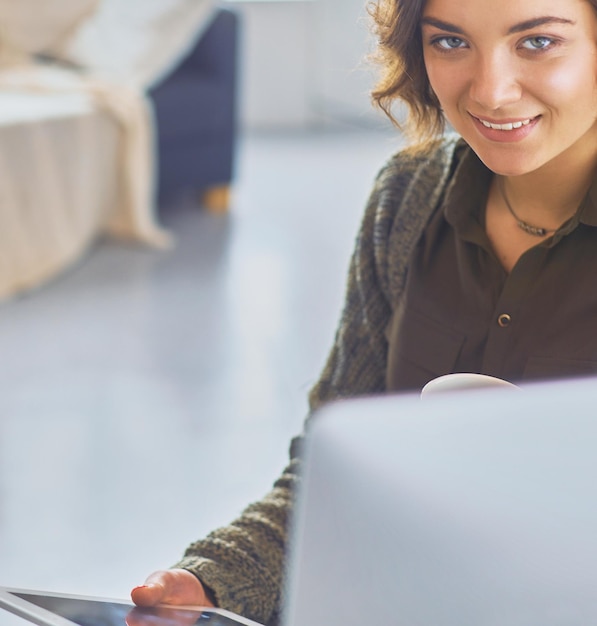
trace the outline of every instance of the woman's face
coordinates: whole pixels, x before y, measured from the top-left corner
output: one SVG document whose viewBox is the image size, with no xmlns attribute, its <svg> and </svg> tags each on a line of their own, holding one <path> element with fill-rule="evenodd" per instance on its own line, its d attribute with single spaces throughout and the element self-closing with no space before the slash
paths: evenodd
<svg viewBox="0 0 597 626">
<path fill-rule="evenodd" d="M 491 170 L 504 175 L 519 175 L 535 171 L 547 164 L 594 162 L 597 146 L 597 15 L 587 0 L 427 0 L 422 16 L 422 34 L 424 59 L 430 83 L 448 120 Z"/>
</svg>

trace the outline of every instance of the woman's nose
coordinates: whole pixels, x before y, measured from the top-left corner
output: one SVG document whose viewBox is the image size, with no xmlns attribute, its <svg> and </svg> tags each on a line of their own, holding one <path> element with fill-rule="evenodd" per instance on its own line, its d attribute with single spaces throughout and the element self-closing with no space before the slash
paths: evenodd
<svg viewBox="0 0 597 626">
<path fill-rule="evenodd" d="M 516 102 L 520 99 L 522 91 L 515 63 L 510 62 L 502 56 L 497 54 L 487 58 L 480 58 L 474 68 L 474 74 L 471 81 L 470 92 L 471 98 L 487 110 L 496 110 Z"/>
</svg>

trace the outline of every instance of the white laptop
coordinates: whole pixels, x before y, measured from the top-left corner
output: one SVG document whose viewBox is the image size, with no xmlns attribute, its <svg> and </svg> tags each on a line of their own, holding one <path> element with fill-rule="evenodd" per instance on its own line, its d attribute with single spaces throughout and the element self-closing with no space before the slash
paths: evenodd
<svg viewBox="0 0 597 626">
<path fill-rule="evenodd" d="M 285 626 L 584 626 L 597 624 L 597 380 L 535 384 L 514 393 L 503 389 L 470 390 L 420 399 L 412 395 L 342 402 L 328 407 L 314 417 L 307 446 L 306 466 L 293 533 Z"/>
</svg>

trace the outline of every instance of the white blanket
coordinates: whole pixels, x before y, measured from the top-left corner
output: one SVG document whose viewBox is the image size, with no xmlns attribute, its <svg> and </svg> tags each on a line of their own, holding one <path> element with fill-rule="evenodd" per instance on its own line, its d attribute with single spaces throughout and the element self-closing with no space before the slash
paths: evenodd
<svg viewBox="0 0 597 626">
<path fill-rule="evenodd" d="M 99 76 L 117 79 L 142 89 L 148 89 L 164 78 L 192 48 L 210 24 L 215 12 L 215 0 L 102 0 L 95 14 L 81 26 L 60 54 L 67 60 L 88 69 Z"/>
<path fill-rule="evenodd" d="M 31 66 L 0 71 L 0 174 L 4 183 L 0 201 L 0 239 L 3 252 L 0 262 L 0 299 L 39 285 L 71 265 L 100 234 L 105 233 L 162 247 L 170 246 L 170 236 L 156 223 L 154 205 L 153 136 L 151 132 L 151 113 L 142 94 L 135 90 L 89 78 L 82 80 L 74 74 L 58 69 Z"/>
</svg>

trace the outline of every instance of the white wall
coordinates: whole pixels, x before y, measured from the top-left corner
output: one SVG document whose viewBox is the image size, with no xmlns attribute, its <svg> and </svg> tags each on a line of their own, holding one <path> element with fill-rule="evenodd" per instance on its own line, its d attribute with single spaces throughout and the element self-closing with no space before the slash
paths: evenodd
<svg viewBox="0 0 597 626">
<path fill-rule="evenodd" d="M 326 121 L 347 121 L 365 124 L 382 123 L 381 115 L 370 106 L 368 92 L 374 80 L 374 72 L 363 60 L 372 46 L 372 38 L 369 33 L 364 0 L 227 0 L 240 12 L 243 19 L 243 37 L 241 45 L 241 120 L 245 127 L 255 128 L 303 127 Z"/>
<path fill-rule="evenodd" d="M 376 67 L 366 58 L 373 48 L 374 40 L 370 30 L 370 20 L 365 9 L 366 0 L 318 0 L 317 5 L 318 56 L 315 62 L 318 68 L 315 90 L 318 106 L 325 117 L 355 120 L 365 122 L 373 117 L 373 111 L 368 94 L 375 80 Z M 379 119 L 379 114 L 375 112 L 375 119 Z"/>
</svg>

